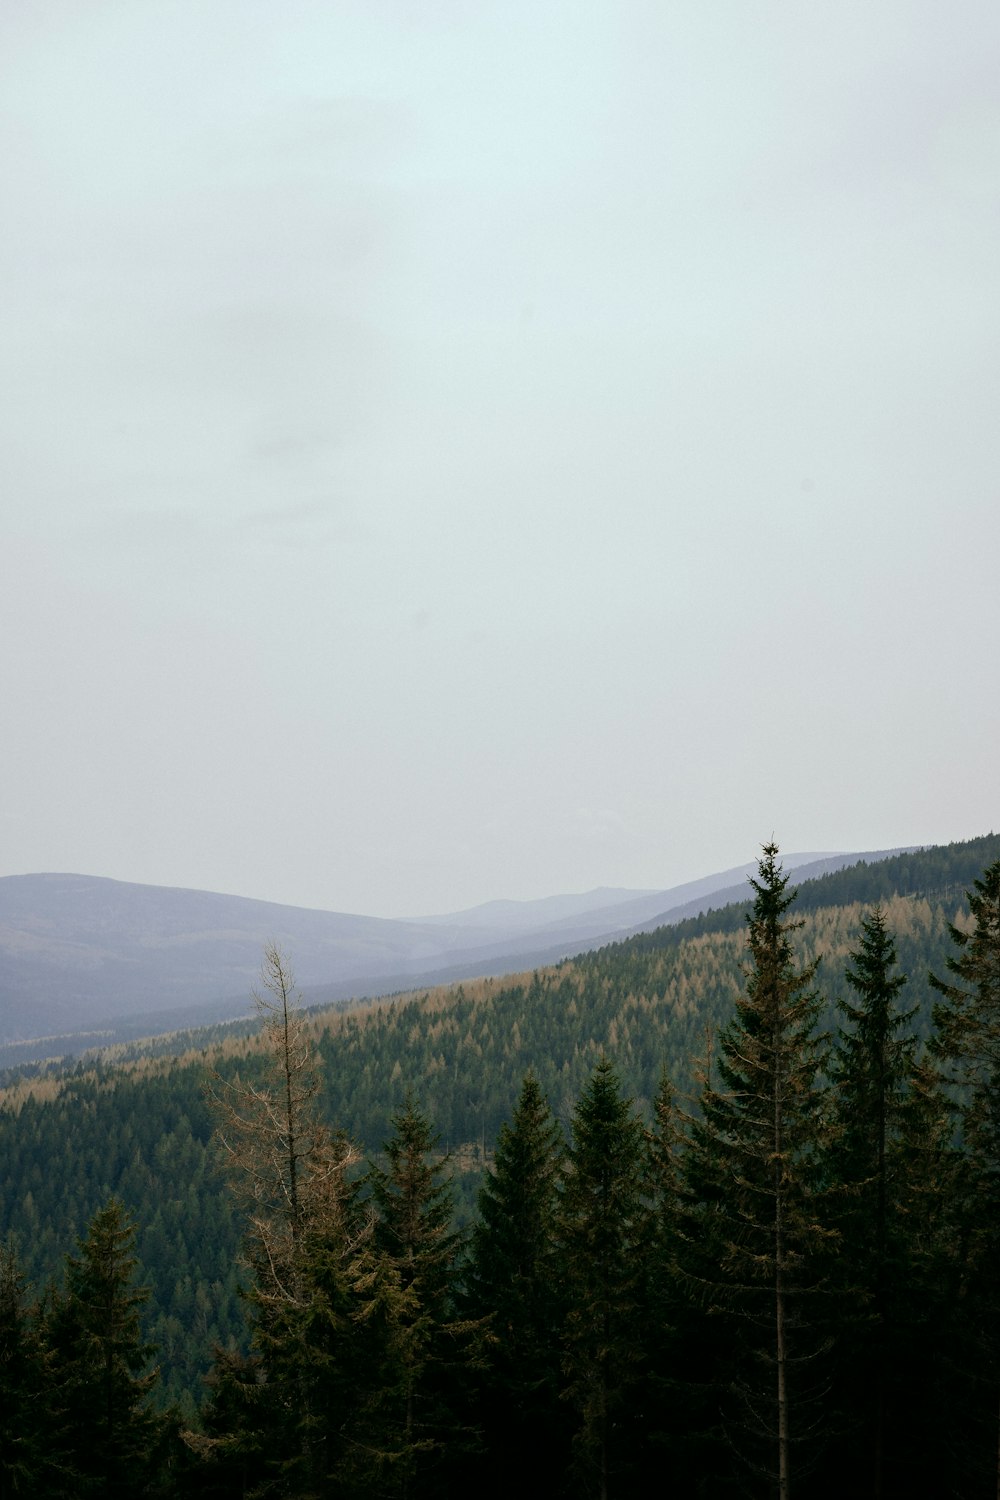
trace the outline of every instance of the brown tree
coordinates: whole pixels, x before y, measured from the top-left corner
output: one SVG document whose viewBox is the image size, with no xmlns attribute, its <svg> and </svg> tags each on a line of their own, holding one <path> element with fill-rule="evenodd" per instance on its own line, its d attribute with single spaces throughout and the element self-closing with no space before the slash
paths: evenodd
<svg viewBox="0 0 1000 1500">
<path fill-rule="evenodd" d="M 216 1134 L 234 1192 L 246 1215 L 246 1253 L 253 1280 L 247 1295 L 252 1317 L 257 1378 L 243 1381 L 247 1425 L 262 1424 L 259 1386 L 263 1381 L 278 1399 L 268 1403 L 267 1423 L 275 1429 L 266 1464 L 307 1493 L 323 1489 L 341 1460 L 358 1394 L 350 1381 L 350 1352 L 364 1319 L 362 1289 L 369 1274 L 373 1215 L 362 1206 L 351 1170 L 361 1158 L 355 1147 L 323 1121 L 319 1106 L 319 1073 L 287 957 L 272 942 L 264 951 L 261 986 L 253 994 L 263 1025 L 269 1069 L 265 1077 L 214 1078 L 212 1092 L 219 1118 Z"/>
</svg>

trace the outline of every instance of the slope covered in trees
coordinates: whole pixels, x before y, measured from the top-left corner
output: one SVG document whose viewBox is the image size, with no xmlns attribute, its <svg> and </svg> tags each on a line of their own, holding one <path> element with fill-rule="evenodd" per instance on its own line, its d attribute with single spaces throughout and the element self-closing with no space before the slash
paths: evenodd
<svg viewBox="0 0 1000 1500">
<path fill-rule="evenodd" d="M 664 1068 L 683 1094 L 695 1088 L 691 1059 L 715 1047 L 744 987 L 746 909 L 727 909 L 528 976 L 393 999 L 364 1010 L 311 1015 L 307 1027 L 321 1065 L 320 1117 L 375 1157 L 411 1091 L 454 1158 L 454 1191 L 467 1220 L 484 1154 L 491 1158 L 500 1129 L 510 1118 L 529 1069 L 568 1141 L 575 1112 L 603 1055 L 612 1060 L 639 1119 L 650 1121 Z M 138 1274 L 151 1288 L 145 1325 L 163 1366 L 160 1396 L 197 1404 L 213 1343 L 244 1340 L 243 1308 L 238 1296 L 242 1228 L 211 1146 L 214 1119 L 204 1090 L 207 1070 L 251 1085 L 265 1067 L 259 1037 L 238 1037 L 177 1056 L 143 1056 L 121 1067 L 102 1059 L 10 1080 L 0 1112 L 0 1157 L 5 1165 L 0 1234 L 15 1234 L 23 1270 L 37 1288 L 59 1272 L 64 1252 L 113 1193 L 135 1215 Z M 806 967 L 821 959 L 817 977 L 827 1030 L 836 1025 L 837 1005 L 852 993 L 843 973 L 857 945 L 869 902 L 879 899 L 915 1016 L 907 1025 L 918 1043 L 930 1035 L 932 1000 L 927 971 L 944 976 L 955 947 L 949 925 L 970 923 L 963 892 L 1000 853 L 1000 840 L 993 837 L 839 873 L 802 888 L 795 908 L 803 923 L 795 935 L 796 961 Z"/>
<path fill-rule="evenodd" d="M 409 1091 L 365 1172 L 353 1145 L 321 1114 L 313 1045 L 281 953 L 265 954 L 265 1031 L 252 1068 L 213 1077 L 215 1126 L 245 1247 L 242 1345 L 216 1346 L 204 1392 L 183 1417 L 152 1402 L 159 1375 L 139 1319 L 145 1299 L 132 1219 L 113 1195 L 96 1210 L 54 1288 L 33 1297 L 11 1247 L 0 1258 L 0 1491 L 29 1495 L 384 1496 L 406 1500 L 480 1492 L 628 1496 L 656 1489 L 696 1496 L 983 1496 L 997 1492 L 996 1179 L 997 996 L 1000 991 L 1000 857 L 973 883 L 967 915 L 952 926 L 927 1048 L 921 1046 L 883 906 L 868 910 L 846 958 L 834 1038 L 818 1028 L 817 960 L 772 846 L 761 859 L 733 1006 L 699 1063 L 696 1092 L 680 1105 L 661 1081 L 650 1126 L 606 1052 L 594 1059 L 562 1131 L 530 1071 L 480 1194 L 471 1235 L 454 1227 L 454 1179 L 428 1116 Z"/>
</svg>

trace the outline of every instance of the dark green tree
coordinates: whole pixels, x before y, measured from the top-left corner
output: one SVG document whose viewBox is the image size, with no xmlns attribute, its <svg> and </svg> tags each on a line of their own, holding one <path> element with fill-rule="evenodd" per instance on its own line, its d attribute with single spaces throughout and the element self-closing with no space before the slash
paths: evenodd
<svg viewBox="0 0 1000 1500">
<path fill-rule="evenodd" d="M 50 1451 L 50 1363 L 38 1330 L 38 1307 L 29 1305 L 27 1284 L 12 1244 L 0 1246 L 0 1500 L 43 1495 L 59 1482 L 58 1470 L 53 1468 Z"/>
<path fill-rule="evenodd" d="M 701 1281 L 708 1305 L 728 1319 L 738 1368 L 719 1373 L 739 1398 L 728 1419 L 731 1439 L 750 1469 L 770 1474 L 780 1500 L 789 1500 L 794 1448 L 817 1434 L 824 1388 L 818 1362 L 823 1343 L 816 1303 L 827 1234 L 820 1201 L 821 1153 L 826 1134 L 825 1095 L 820 1080 L 826 1041 L 816 1033 L 821 1001 L 814 987 L 816 963 L 798 964 L 791 940 L 798 924 L 785 916 L 793 899 L 772 842 L 763 848 L 748 925 L 749 961 L 734 1016 L 719 1035 L 717 1068 L 706 1079 L 685 1162 L 689 1241 L 696 1249 L 687 1266 L 694 1281 Z"/>
<path fill-rule="evenodd" d="M 56 1296 L 48 1312 L 46 1332 L 56 1371 L 53 1403 L 55 1408 L 51 1444 L 65 1479 L 53 1494 L 136 1497 L 151 1492 L 158 1479 L 158 1467 L 163 1460 L 168 1423 L 154 1411 L 151 1397 L 159 1372 L 150 1366 L 154 1350 L 142 1337 L 140 1310 L 148 1297 L 148 1289 L 133 1285 L 137 1262 L 133 1249 L 135 1228 L 118 1200 L 111 1198 L 93 1219 L 76 1255 L 66 1257 L 65 1290 Z"/>
<path fill-rule="evenodd" d="M 962 1152 L 960 1173 L 953 1189 L 956 1277 L 954 1342 L 961 1351 L 960 1368 L 955 1371 L 953 1417 L 957 1462 L 969 1470 L 971 1484 L 984 1484 L 1000 1495 L 1000 859 L 989 866 L 968 893 L 971 923 L 949 929 L 957 951 L 947 959 L 948 978 L 929 977 L 942 999 L 934 1007 L 935 1031 L 931 1045 L 952 1098 Z"/>
<path fill-rule="evenodd" d="M 475 1321 L 461 1316 L 454 1305 L 456 1266 L 462 1239 L 453 1227 L 453 1198 L 448 1157 L 439 1153 L 439 1140 L 411 1094 L 393 1120 L 393 1134 L 384 1146 L 384 1161 L 370 1164 L 367 1181 L 377 1216 L 374 1240 L 375 1259 L 365 1289 L 368 1302 L 363 1318 L 374 1337 L 374 1374 L 359 1456 L 367 1455 L 368 1473 L 360 1475 L 370 1493 L 412 1500 L 421 1495 L 442 1495 L 476 1438 L 469 1426 L 467 1374 L 478 1362 L 482 1331 Z"/>
<path fill-rule="evenodd" d="M 664 1074 L 654 1102 L 652 1127 L 647 1144 L 648 1243 L 643 1297 L 642 1342 L 644 1360 L 639 1408 L 642 1413 L 642 1478 L 646 1489 L 696 1496 L 721 1493 L 718 1466 L 711 1461 L 719 1445 L 718 1398 L 714 1385 L 718 1362 L 713 1341 L 719 1326 L 707 1317 L 699 1295 L 700 1285 L 685 1274 L 689 1231 L 697 1240 L 701 1254 L 700 1220 L 688 1225 L 684 1193 L 685 1118 L 676 1101 L 670 1081 Z"/>
<path fill-rule="evenodd" d="M 579 1492 L 592 1493 L 604 1500 L 613 1495 L 630 1493 L 637 1456 L 631 1399 L 641 1378 L 641 1321 L 647 1225 L 644 1197 L 644 1131 L 629 1099 L 623 1097 L 616 1070 L 608 1057 L 601 1058 L 576 1106 L 559 1216 L 560 1272 L 568 1307 L 565 1329 L 565 1395 L 575 1415 L 574 1464 Z"/>
<path fill-rule="evenodd" d="M 850 1455 L 850 1469 L 840 1477 L 857 1493 L 907 1495 L 929 1480 L 940 1457 L 930 1439 L 935 1430 L 935 1328 L 940 1333 L 942 1250 L 939 1234 L 944 1169 L 948 1159 L 946 1120 L 942 1097 L 918 1059 L 918 1039 L 909 1027 L 917 1010 L 898 1004 L 907 977 L 897 972 L 896 945 L 878 904 L 863 920 L 861 939 L 844 973 L 856 999 L 840 1001 L 842 1020 L 832 1053 L 833 1127 L 827 1163 L 833 1189 L 831 1217 L 839 1235 L 830 1278 L 841 1295 L 830 1302 L 838 1323 L 835 1401 L 849 1439 L 836 1452 Z"/>
<path fill-rule="evenodd" d="M 979 1144 L 991 1143 L 997 1130 L 990 1105 L 996 1103 L 995 1085 L 1000 1075 L 1000 859 L 988 867 L 967 894 L 971 917 L 971 927 L 951 925 L 950 935 L 959 952 L 947 958 L 948 980 L 929 975 L 932 987 L 942 996 L 934 1011 L 936 1034 L 933 1048 L 951 1081 L 963 1089 L 962 1118 L 966 1131 L 973 1131 Z"/>
<path fill-rule="evenodd" d="M 569 1413 L 560 1398 L 562 1329 L 566 1305 L 556 1263 L 555 1234 L 559 1184 L 566 1144 L 533 1073 L 525 1077 L 512 1121 L 501 1125 L 492 1170 L 486 1174 L 478 1199 L 478 1218 L 472 1227 L 471 1252 L 465 1269 L 463 1307 L 473 1319 L 489 1320 L 489 1339 L 480 1392 L 481 1417 L 488 1459 L 477 1487 L 492 1495 L 557 1493 L 567 1462 Z"/>
<path fill-rule="evenodd" d="M 254 1354 L 246 1355 L 235 1349 L 217 1347 L 212 1367 L 205 1381 L 206 1390 L 197 1429 L 182 1432 L 186 1455 L 177 1486 L 180 1493 L 206 1500 L 240 1500 L 276 1489 L 270 1478 L 269 1449 L 274 1440 L 274 1392 L 268 1388 L 261 1356 Z"/>
</svg>

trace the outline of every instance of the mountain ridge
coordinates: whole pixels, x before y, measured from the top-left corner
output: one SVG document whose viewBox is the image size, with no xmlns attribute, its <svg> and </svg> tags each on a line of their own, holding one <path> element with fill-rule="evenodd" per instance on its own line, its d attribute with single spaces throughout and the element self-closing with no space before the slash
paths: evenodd
<svg viewBox="0 0 1000 1500">
<path fill-rule="evenodd" d="M 132 1035 L 147 1034 L 153 1017 L 166 1029 L 246 1016 L 264 944 L 274 940 L 291 955 L 300 989 L 312 1002 L 339 1000 L 488 974 L 499 975 L 559 960 L 648 926 L 681 919 L 725 890 L 733 900 L 733 880 L 755 869 L 752 862 L 658 892 L 599 886 L 590 892 L 519 902 L 494 902 L 460 912 L 425 920 L 384 918 L 332 912 L 183 887 L 159 887 L 63 872 L 0 877 L 0 1045 L 14 1045 L 24 1058 L 26 1043 L 51 1041 L 70 1050 L 77 1034 L 123 1030 Z M 789 870 L 886 857 L 891 850 L 863 854 L 788 855 Z"/>
</svg>

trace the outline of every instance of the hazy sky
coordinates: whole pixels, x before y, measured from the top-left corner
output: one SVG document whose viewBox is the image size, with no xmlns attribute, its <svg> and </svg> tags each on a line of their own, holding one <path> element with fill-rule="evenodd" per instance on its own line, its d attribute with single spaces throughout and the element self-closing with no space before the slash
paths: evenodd
<svg viewBox="0 0 1000 1500">
<path fill-rule="evenodd" d="M 772 832 L 786 850 L 867 848 L 968 837 L 1000 826 L 1000 9 L 995 2 L 635 0 L 315 0 L 6 0 L 0 11 L 0 412 L 3 765 L 0 874 L 62 869 L 391 916 L 604 885 L 665 886 L 751 858 Z"/>
</svg>

